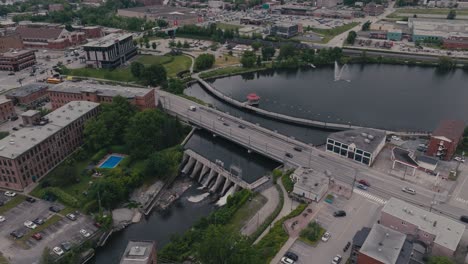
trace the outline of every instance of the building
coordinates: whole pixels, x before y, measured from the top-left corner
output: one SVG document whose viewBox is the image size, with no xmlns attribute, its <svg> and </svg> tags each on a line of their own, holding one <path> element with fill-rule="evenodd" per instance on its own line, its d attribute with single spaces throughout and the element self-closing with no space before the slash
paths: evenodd
<svg viewBox="0 0 468 264">
<path fill-rule="evenodd" d="M 197 9 L 193 9 L 181 7 L 174 7 L 168 6 L 157 5 L 153 6 L 136 7 L 125 9 L 118 9 L 117 15 L 125 17 L 133 17 L 140 18 L 153 21 L 160 19 L 162 19 L 168 22 L 169 26 L 178 26 L 195 24 L 203 22 L 202 16 L 198 14 Z"/>
<path fill-rule="evenodd" d="M 342 4 L 344 2 L 341 0 L 316 0 L 314 4 L 313 2 L 314 6 L 315 6 L 319 8 L 332 8 L 338 5 L 338 4 Z"/>
<path fill-rule="evenodd" d="M 24 49 L 24 45 L 22 39 L 20 35 L 15 33 L 5 33 L 4 35 L 0 36 L 0 53 L 9 51 L 14 50 L 19 50 Z"/>
<path fill-rule="evenodd" d="M 14 31 L 21 36 L 23 40 L 25 47 L 29 48 L 33 48 L 40 49 L 38 48 L 55 49 L 65 49 L 71 46 L 78 45 L 82 43 L 86 40 L 84 32 L 70 32 L 63 28 L 59 25 L 55 24 L 41 23 L 23 23 L 18 26 Z"/>
<path fill-rule="evenodd" d="M 444 39 L 443 40 L 442 44 L 443 48 L 448 49 L 460 49 L 464 50 L 468 49 L 468 36 L 463 37 L 453 36 L 449 36 L 448 38 Z"/>
<path fill-rule="evenodd" d="M 134 44 L 132 34 L 111 34 L 94 41 L 83 45 L 83 48 L 86 53 L 86 65 L 97 68 L 104 68 L 111 69 L 119 66 L 127 62 L 131 58 L 137 54 L 137 48 Z"/>
<path fill-rule="evenodd" d="M 49 86 L 47 84 L 37 83 L 32 84 L 28 84 L 14 89 L 9 91 L 5 94 L 6 98 L 11 99 L 14 105 L 20 105 L 29 106 L 48 100 L 48 96 L 47 91 Z"/>
<path fill-rule="evenodd" d="M 308 202 L 313 202 L 311 201 L 319 202 L 323 197 L 327 193 L 329 184 L 330 178 L 323 173 L 315 171 L 311 169 L 306 169 L 301 167 L 296 169 L 292 175 L 290 176 L 293 182 L 294 182 L 293 195 L 300 199 L 303 199 Z"/>
<path fill-rule="evenodd" d="M 156 245 L 155 241 L 142 241 L 130 240 L 128 243 L 123 255 L 120 261 L 120 264 L 157 264 L 157 258 Z"/>
<path fill-rule="evenodd" d="M 89 39 L 100 38 L 104 36 L 105 36 L 103 29 L 99 26 L 78 26 L 74 25 L 76 26 L 72 26 L 74 30 L 75 31 L 84 33 L 86 38 Z"/>
<path fill-rule="evenodd" d="M 465 226 L 462 224 L 448 218 L 425 210 L 421 208 L 395 198 L 391 198 L 382 209 L 380 219 L 380 224 L 412 237 L 413 240 L 421 241 L 428 247 L 432 249 L 432 254 L 437 255 L 452 256 L 456 249 L 465 230 Z"/>
<path fill-rule="evenodd" d="M 373 2 L 370 2 L 364 6 L 363 10 L 367 15 L 372 16 L 377 16 L 381 15 L 384 11 L 384 7 L 383 5 L 379 5 Z"/>
<path fill-rule="evenodd" d="M 357 255 L 357 264 L 408 264 L 410 261 L 413 249 L 413 244 L 407 240 L 407 235 L 391 229 L 379 224 L 374 224 L 374 225 L 368 234 L 364 242 L 360 248 Z"/>
<path fill-rule="evenodd" d="M 461 140 L 463 136 L 464 130 L 464 122 L 457 120 L 443 120 L 439 125 L 433 132 L 430 138 L 426 155 L 431 156 L 437 157 L 444 160 L 450 160 L 454 155 L 458 145 Z"/>
<path fill-rule="evenodd" d="M 99 103 L 110 103 L 115 96 L 121 96 L 127 99 L 132 104 L 141 110 L 146 109 L 151 109 L 156 107 L 155 89 L 127 87 L 108 85 L 103 85 L 92 82 L 87 82 L 84 81 L 80 82 L 64 82 L 49 88 L 48 93 L 53 109 L 56 109 L 72 101 L 89 101 Z"/>
<path fill-rule="evenodd" d="M 79 101 L 77 102 L 72 102 L 50 113 L 44 117 L 44 125 L 21 128 L 8 136 L 0 140 L 0 187 L 22 191 L 29 185 L 38 180 L 52 170 L 71 154 L 82 144 L 84 124 L 89 119 L 97 115 L 99 108 L 99 104 L 92 102 Z"/>
<path fill-rule="evenodd" d="M 373 129 L 363 128 L 347 131 L 342 131 L 330 134 L 328 138 L 327 137 L 326 151 L 335 153 L 342 156 L 368 166 L 370 167 L 385 144 L 386 136 L 385 132 Z"/>
<path fill-rule="evenodd" d="M 452 36 L 468 36 L 468 26 L 465 21 L 458 20 L 438 19 L 412 18 L 408 18 L 408 26 L 411 32 L 413 41 L 422 41 L 426 40 L 433 41 L 446 39 Z"/>
<path fill-rule="evenodd" d="M 64 8 L 63 4 L 49 4 L 48 7 L 49 12 L 62 11 L 64 10 Z"/>
<path fill-rule="evenodd" d="M 36 63 L 36 59 L 35 55 L 34 50 L 21 50 L 17 51 L 4 52 L 0 54 L 0 71 L 10 71 L 15 72 L 30 67 Z"/>
<path fill-rule="evenodd" d="M 405 166 L 405 176 L 409 167 L 412 171 L 411 172 L 411 176 L 415 176 L 416 169 L 422 170 L 428 172 L 433 172 L 432 176 L 433 175 L 438 175 L 434 173 L 436 169 L 438 164 L 438 160 L 434 158 L 428 156 L 422 155 L 416 157 L 412 151 L 398 147 L 394 147 L 392 150 L 391 159 L 393 161 L 392 168 L 394 170 L 397 164 Z"/>
<path fill-rule="evenodd" d="M 16 116 L 16 115 L 13 103 L 11 100 L 7 99 L 0 99 L 0 123 L 2 123 L 10 119 L 11 117 Z"/>
<path fill-rule="evenodd" d="M 22 122 L 23 120 L 23 125 L 26 126 L 40 125 L 41 123 L 41 115 L 39 111 L 35 110 L 29 110 L 21 114 Z M 41 124 L 45 124 L 46 121 L 42 121 L 43 123 Z"/>
<path fill-rule="evenodd" d="M 284 38 L 289 38 L 293 37 L 297 35 L 299 31 L 299 27 L 298 24 L 287 24 L 283 23 L 281 24 L 275 24 L 271 27 L 270 34 L 276 36 Z"/>
<path fill-rule="evenodd" d="M 353 237 L 350 252 L 350 263 L 354 264 L 357 263 L 357 258 L 360 250 L 368 236 L 371 230 L 371 228 L 367 227 L 362 227 L 361 230 L 357 231 L 355 235 Z"/>
</svg>

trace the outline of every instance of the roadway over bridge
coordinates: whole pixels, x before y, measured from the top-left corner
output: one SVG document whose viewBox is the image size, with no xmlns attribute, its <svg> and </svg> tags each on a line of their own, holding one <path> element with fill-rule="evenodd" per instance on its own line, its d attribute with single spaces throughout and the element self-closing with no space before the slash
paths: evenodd
<svg viewBox="0 0 468 264">
<path fill-rule="evenodd" d="M 448 193 L 437 193 L 394 177 L 380 171 L 359 164 L 333 154 L 322 151 L 304 143 L 294 139 L 211 108 L 203 106 L 186 99 L 163 91 L 159 91 L 161 105 L 166 112 L 192 124 L 197 127 L 211 131 L 213 135 L 220 136 L 243 146 L 248 150 L 257 152 L 263 155 L 292 167 L 308 167 L 323 171 L 329 171 L 333 179 L 352 185 L 356 179 L 366 179 L 373 185 L 367 191 L 386 199 L 394 197 L 428 208 L 432 206 L 432 210 L 449 216 L 456 219 L 463 215 L 468 215 L 468 210 L 456 207 L 445 203 L 448 197 Z M 410 195 L 400 191 L 403 186 L 411 187 L 417 191 L 417 195 Z M 196 111 L 189 110 L 189 106 L 198 106 Z M 302 151 L 294 151 L 295 147 L 301 147 Z M 285 153 L 289 153 L 293 156 L 287 157 Z"/>
</svg>

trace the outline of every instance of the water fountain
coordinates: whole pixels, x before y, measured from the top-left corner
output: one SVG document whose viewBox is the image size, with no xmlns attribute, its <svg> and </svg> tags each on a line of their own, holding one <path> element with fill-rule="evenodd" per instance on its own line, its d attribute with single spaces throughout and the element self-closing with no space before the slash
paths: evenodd
<svg viewBox="0 0 468 264">
<path fill-rule="evenodd" d="M 350 75 L 349 68 L 347 64 L 344 64 L 341 68 L 339 65 L 337 61 L 335 61 L 334 74 L 334 80 L 337 81 L 343 80 L 348 82 L 352 81 L 350 79 Z"/>
</svg>

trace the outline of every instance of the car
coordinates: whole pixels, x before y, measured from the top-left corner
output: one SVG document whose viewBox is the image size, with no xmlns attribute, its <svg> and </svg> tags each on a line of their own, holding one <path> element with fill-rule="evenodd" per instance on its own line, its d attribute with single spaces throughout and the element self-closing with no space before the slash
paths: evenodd
<svg viewBox="0 0 468 264">
<path fill-rule="evenodd" d="M 297 261 L 299 259 L 298 255 L 292 252 L 288 251 L 287 251 L 284 256 L 294 261 Z"/>
<path fill-rule="evenodd" d="M 346 212 L 342 210 L 337 210 L 339 211 L 335 211 L 333 214 L 334 217 L 342 217 L 346 216 Z"/>
<path fill-rule="evenodd" d="M 87 238 L 88 237 L 90 237 L 90 233 L 85 230 L 86 229 L 82 229 L 78 232 L 80 232 L 80 234 Z"/>
<path fill-rule="evenodd" d="M 331 235 L 329 232 L 325 232 L 322 237 L 321 240 L 324 242 L 326 242 L 330 239 Z"/>
<path fill-rule="evenodd" d="M 37 228 L 37 225 L 35 224 L 31 221 L 28 220 L 24 222 L 24 226 L 29 227 L 27 228 L 33 229 Z"/>
<path fill-rule="evenodd" d="M 339 264 L 341 262 L 342 258 L 340 255 L 336 255 L 333 259 L 331 263 L 334 264 Z"/>
<path fill-rule="evenodd" d="M 245 129 L 245 126 L 241 124 L 237 126 L 240 127 L 238 128 Z"/>
<path fill-rule="evenodd" d="M 103 226 L 98 222 L 95 222 L 94 225 L 95 227 L 100 228 Z"/>
<path fill-rule="evenodd" d="M 226 122 L 223 122 L 224 127 L 225 126 L 229 126 L 230 125 Z"/>
<path fill-rule="evenodd" d="M 56 213 L 60 212 L 61 210 L 59 207 L 55 206 L 51 206 L 50 208 L 49 206 L 49 210 Z"/>
<path fill-rule="evenodd" d="M 60 245 L 63 250 L 66 251 L 70 251 L 72 247 L 72 244 L 68 241 L 64 241 L 66 242 L 61 243 L 61 245 Z"/>
<path fill-rule="evenodd" d="M 63 255 L 64 253 L 64 251 L 59 247 L 54 247 L 53 250 L 53 252 L 59 256 Z"/>
<path fill-rule="evenodd" d="M 369 182 L 367 180 L 363 179 L 362 179 L 358 181 L 358 183 L 366 186 L 369 187 L 371 186 Z"/>
<path fill-rule="evenodd" d="M 0 215 L 0 222 L 4 222 L 6 220 L 5 217 Z"/>
<path fill-rule="evenodd" d="M 357 187 L 358 188 L 363 190 L 367 190 L 369 188 L 367 186 L 362 184 L 358 184 Z"/>
<path fill-rule="evenodd" d="M 75 221 L 77 219 L 76 215 L 75 215 L 71 213 L 70 213 L 66 215 L 67 218 L 73 221 Z"/>
<path fill-rule="evenodd" d="M 13 121 L 17 120 L 19 117 L 15 115 L 15 116 L 10 117 L 10 120 Z"/>
<path fill-rule="evenodd" d="M 196 111 L 197 107 L 196 109 L 196 106 L 193 106 L 193 105 L 189 107 L 189 110 L 192 111 Z"/>
<path fill-rule="evenodd" d="M 40 225 L 44 224 L 45 220 L 41 218 L 37 218 L 32 221 L 32 222 L 38 225 Z"/>
<path fill-rule="evenodd" d="M 394 135 L 390 137 L 392 138 L 391 139 L 396 141 L 400 141 L 402 139 L 399 137 Z"/>
<path fill-rule="evenodd" d="M 13 127 L 12 130 L 16 131 L 20 130 L 16 127 Z"/>
<path fill-rule="evenodd" d="M 293 148 L 294 150 L 298 152 L 302 152 L 302 148 L 301 148 L 297 146 Z"/>
<path fill-rule="evenodd" d="M 343 252 L 346 252 L 349 248 L 351 244 L 351 242 L 347 242 L 347 243 L 343 249 Z"/>
<path fill-rule="evenodd" d="M 403 192 L 414 195 L 416 194 L 416 191 L 413 189 L 409 187 L 403 187 L 402 190 Z"/>
<path fill-rule="evenodd" d="M 281 263 L 286 264 L 294 264 L 295 262 L 291 259 L 287 257 L 282 257 L 281 262 Z"/>
<path fill-rule="evenodd" d="M 427 150 L 427 148 L 423 147 L 417 147 L 417 150 L 421 152 L 426 152 Z"/>
<path fill-rule="evenodd" d="M 27 202 L 32 203 L 36 202 L 36 199 L 31 197 L 27 197 L 26 200 Z"/>
<path fill-rule="evenodd" d="M 293 155 L 290 153 L 285 153 L 285 156 L 289 158 L 293 158 Z"/>
<path fill-rule="evenodd" d="M 32 239 L 33 237 L 35 240 L 39 240 L 38 241 L 42 239 L 42 234 L 40 233 L 36 233 L 32 235 Z"/>
<path fill-rule="evenodd" d="M 7 191 L 3 194 L 6 196 L 11 197 L 15 197 L 16 195 L 16 193 L 15 192 Z"/>
<path fill-rule="evenodd" d="M 467 223 L 468 223 L 468 216 L 463 215 L 460 217 L 460 221 Z"/>
<path fill-rule="evenodd" d="M 19 230 L 14 230 L 16 231 L 13 231 L 9 234 L 12 236 L 17 239 L 21 238 L 25 235 L 24 234 L 23 232 Z"/>
<path fill-rule="evenodd" d="M 464 163 L 465 161 L 465 159 L 461 157 L 456 157 L 453 159 L 459 162 Z"/>
<path fill-rule="evenodd" d="M 11 72 L 7 74 L 10 76 L 15 75 L 15 73 L 13 72 Z"/>
</svg>

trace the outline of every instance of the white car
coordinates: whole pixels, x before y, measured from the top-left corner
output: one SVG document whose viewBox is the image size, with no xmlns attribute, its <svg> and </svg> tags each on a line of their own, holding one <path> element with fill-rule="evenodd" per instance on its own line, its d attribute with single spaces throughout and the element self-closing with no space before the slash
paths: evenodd
<svg viewBox="0 0 468 264">
<path fill-rule="evenodd" d="M 465 161 L 465 159 L 460 157 L 456 157 L 453 159 L 459 162 L 464 163 Z"/>
<path fill-rule="evenodd" d="M 416 195 L 416 191 L 413 189 L 409 187 L 403 187 L 402 190 L 403 192 L 414 195 L 415 193 Z"/>
<path fill-rule="evenodd" d="M 324 242 L 326 242 L 330 239 L 331 235 L 329 232 L 325 232 L 322 237 L 321 240 Z"/>
<path fill-rule="evenodd" d="M 53 250 L 53 252 L 59 256 L 63 255 L 64 253 L 64 251 L 59 247 L 54 247 Z"/>
<path fill-rule="evenodd" d="M 16 193 L 15 192 L 7 191 L 4 193 L 5 196 L 12 197 L 16 196 Z"/>
<path fill-rule="evenodd" d="M 342 257 L 340 255 L 336 255 L 333 259 L 331 263 L 334 264 L 339 264 L 341 261 Z"/>
<path fill-rule="evenodd" d="M 38 228 L 36 227 L 38 226 L 31 221 L 28 220 L 24 222 L 24 225 L 29 228 L 32 229 Z"/>
<path fill-rule="evenodd" d="M 294 264 L 295 262 L 291 259 L 288 258 L 288 257 L 284 257 L 281 259 L 281 263 L 286 264 Z"/>
<path fill-rule="evenodd" d="M 4 222 L 6 220 L 5 217 L 0 215 L 0 222 Z"/>
<path fill-rule="evenodd" d="M 85 230 L 86 229 L 81 229 L 80 232 L 80 234 L 87 238 L 88 237 L 90 236 L 90 233 Z"/>
<path fill-rule="evenodd" d="M 393 135 L 392 137 L 391 135 L 391 139 L 395 140 L 396 141 L 402 140 L 401 139 L 401 138 L 397 136 Z"/>
</svg>

